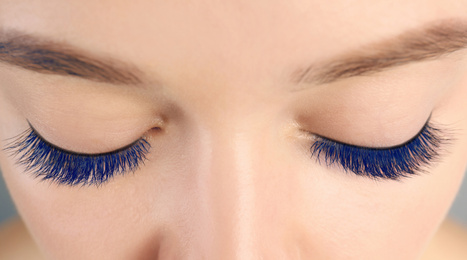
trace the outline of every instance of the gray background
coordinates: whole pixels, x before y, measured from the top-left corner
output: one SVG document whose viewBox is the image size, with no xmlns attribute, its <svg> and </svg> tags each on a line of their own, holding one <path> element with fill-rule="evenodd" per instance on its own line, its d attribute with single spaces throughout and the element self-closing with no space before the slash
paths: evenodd
<svg viewBox="0 0 467 260">
<path fill-rule="evenodd" d="M 461 189 L 451 209 L 450 214 L 452 217 L 467 225 L 467 177 L 465 177 Z M 13 216 L 15 216 L 16 212 L 13 204 L 10 199 L 9 195 L 4 183 L 2 175 L 0 178 L 0 224 L 7 219 Z"/>
</svg>

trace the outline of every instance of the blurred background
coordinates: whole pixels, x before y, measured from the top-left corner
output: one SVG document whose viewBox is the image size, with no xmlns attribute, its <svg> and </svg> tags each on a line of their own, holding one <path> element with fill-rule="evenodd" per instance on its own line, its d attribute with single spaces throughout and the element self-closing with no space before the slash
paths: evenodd
<svg viewBox="0 0 467 260">
<path fill-rule="evenodd" d="M 467 179 L 465 177 L 460 191 L 449 213 L 451 217 L 456 219 L 462 223 L 467 226 Z M 16 215 L 15 208 L 10 198 L 2 176 L 0 172 L 0 224 L 6 220 Z"/>
</svg>

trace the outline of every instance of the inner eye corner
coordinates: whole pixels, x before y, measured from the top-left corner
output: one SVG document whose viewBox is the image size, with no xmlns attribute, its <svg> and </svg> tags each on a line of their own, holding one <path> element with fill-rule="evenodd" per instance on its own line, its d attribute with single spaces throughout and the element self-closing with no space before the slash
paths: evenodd
<svg viewBox="0 0 467 260">
<path fill-rule="evenodd" d="M 145 137 L 150 139 L 155 137 L 162 133 L 163 133 L 167 130 L 162 126 L 157 125 L 148 129 L 143 135 Z"/>
<path fill-rule="evenodd" d="M 308 140 L 315 141 L 319 139 L 319 136 L 316 134 L 308 130 L 301 127 L 299 127 L 298 129 L 297 127 L 296 134 L 297 136 L 302 138 L 306 138 Z"/>
<path fill-rule="evenodd" d="M 157 133 L 165 131 L 163 130 L 165 129 L 161 126 L 155 126 L 151 128 L 147 131 L 151 133 Z"/>
</svg>

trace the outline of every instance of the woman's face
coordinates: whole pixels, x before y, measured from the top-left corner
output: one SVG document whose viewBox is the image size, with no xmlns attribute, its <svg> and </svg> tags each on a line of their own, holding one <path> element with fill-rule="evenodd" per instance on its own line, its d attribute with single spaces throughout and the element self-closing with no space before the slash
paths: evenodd
<svg viewBox="0 0 467 260">
<path fill-rule="evenodd" d="M 146 159 L 135 172 L 116 173 L 106 181 L 87 183 L 94 175 L 72 186 L 60 181 L 63 172 L 46 181 L 37 168 L 41 163 L 77 170 L 67 159 L 42 158 L 31 172 L 6 150 L 0 152 L 0 160 L 4 177 L 20 213 L 38 244 L 50 259 L 156 259 L 216 259 L 415 259 L 422 251 L 444 217 L 459 187 L 467 160 L 467 53 L 461 49 L 467 44 L 467 1 L 370 1 L 184 1 L 0 1 L 0 136 L 2 148 L 11 147 L 11 140 L 32 126 L 44 140 L 65 150 L 94 155 L 114 151 L 141 138 L 151 144 Z M 421 150 L 395 154 L 395 150 L 421 147 L 407 141 L 427 136 L 425 122 L 441 130 L 429 132 L 442 141 L 424 145 Z M 372 176 L 379 173 L 411 176 L 393 179 Z M 78 164 L 88 157 L 75 154 L 72 160 Z"/>
</svg>

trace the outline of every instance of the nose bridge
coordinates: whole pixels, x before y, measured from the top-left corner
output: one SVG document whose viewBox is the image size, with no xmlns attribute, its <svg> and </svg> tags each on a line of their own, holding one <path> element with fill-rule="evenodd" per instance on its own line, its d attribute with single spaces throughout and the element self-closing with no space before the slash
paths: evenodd
<svg viewBox="0 0 467 260">
<path fill-rule="evenodd" d="M 253 160 L 252 152 L 257 143 L 252 141 L 253 133 L 237 127 L 224 127 L 215 131 L 211 130 L 205 144 L 209 155 L 204 163 L 204 167 L 197 173 L 203 199 L 206 203 L 206 217 L 211 220 L 206 228 L 212 232 L 214 244 L 212 250 L 216 251 L 226 259 L 253 259 L 254 255 L 248 255 L 255 251 L 257 238 L 256 212 L 260 203 L 258 195 L 261 189 L 254 180 L 258 178 L 258 161 Z"/>
<path fill-rule="evenodd" d="M 194 224 L 198 225 L 195 237 L 202 237 L 203 244 L 198 244 L 197 249 L 201 248 L 207 259 L 297 259 L 297 249 L 291 240 L 289 229 L 295 225 L 294 219 L 290 215 L 290 211 L 297 206 L 293 201 L 285 201 L 295 196 L 293 182 L 283 177 L 285 173 L 278 155 L 270 144 L 273 137 L 268 134 L 264 127 L 247 125 L 243 127 L 239 124 L 234 127 L 232 123 L 231 127 L 210 129 L 202 142 L 209 154 L 200 155 L 206 159 L 200 163 L 200 167 L 195 174 L 196 176 L 199 211 Z"/>
<path fill-rule="evenodd" d="M 196 137 L 190 143 L 194 160 L 190 160 L 190 178 L 194 183 L 190 184 L 196 194 L 190 199 L 194 216 L 184 215 L 185 221 L 191 225 L 185 235 L 193 242 L 193 254 L 197 255 L 202 254 L 205 259 L 269 259 L 265 256 L 277 257 L 279 252 L 284 250 L 283 240 L 287 221 L 287 205 L 278 202 L 282 199 L 276 193 L 288 192 L 290 185 L 279 177 L 281 169 L 278 157 L 271 145 L 274 140 L 274 132 L 270 131 L 272 127 L 267 119 L 271 114 L 267 108 L 267 104 L 256 101 L 241 92 L 220 92 L 206 110 L 205 103 L 193 102 L 185 102 L 192 105 L 189 110 L 194 122 Z"/>
</svg>

